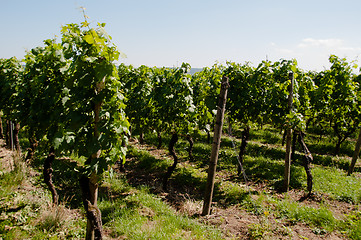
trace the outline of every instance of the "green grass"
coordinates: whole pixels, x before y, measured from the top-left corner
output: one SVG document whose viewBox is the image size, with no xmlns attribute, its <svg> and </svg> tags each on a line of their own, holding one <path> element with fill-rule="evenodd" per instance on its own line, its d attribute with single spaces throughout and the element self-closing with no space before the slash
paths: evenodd
<svg viewBox="0 0 361 240">
<path fill-rule="evenodd" d="M 144 186 L 132 187 L 123 176 L 111 171 L 112 174 L 105 175 L 104 181 L 100 188 L 98 204 L 102 212 L 103 224 L 108 236 L 113 238 L 126 237 L 130 239 L 223 239 L 222 233 L 215 228 L 202 224 L 196 220 L 178 213 L 160 198 L 150 192 L 149 188 Z M 7 239 L 84 239 L 86 220 L 84 214 L 75 210 L 70 209 L 63 204 L 55 207 L 51 206 L 51 196 L 40 181 L 39 174 L 32 176 L 28 175 L 30 168 L 18 161 L 17 167 L 11 172 L 5 172 L 0 175 L 0 207 L 1 211 L 0 220 L 0 238 Z M 158 162 L 145 151 L 133 151 L 133 154 L 144 160 L 142 167 L 151 165 L 153 170 L 159 168 L 164 169 L 165 163 Z M 62 183 L 62 187 L 70 189 L 66 185 L 75 179 L 67 173 L 69 165 L 62 165 L 59 161 L 57 171 L 65 171 L 63 176 L 70 177 L 69 182 L 62 182 L 59 176 L 56 180 Z M 198 179 L 196 175 L 201 173 L 197 171 L 188 173 L 185 167 L 178 175 L 177 180 L 182 175 L 185 181 L 189 181 L 189 175 L 195 175 L 195 179 Z M 36 185 L 29 188 L 32 184 Z"/>
<path fill-rule="evenodd" d="M 319 165 L 321 165 L 325 167 L 334 167 L 345 170 L 346 171 L 348 170 L 350 163 L 350 159 L 346 157 L 342 156 L 335 156 L 327 155 L 313 154 L 313 163 Z M 355 168 L 356 171 L 360 171 L 360 169 L 357 165 Z"/>
<path fill-rule="evenodd" d="M 265 126 L 262 128 L 251 128 L 250 131 L 250 140 L 255 141 L 262 143 L 269 144 L 281 144 L 282 142 L 283 134 L 280 130 L 272 128 L 269 127 L 269 126 Z M 239 134 L 236 136 L 240 138 L 242 136 Z"/>
<path fill-rule="evenodd" d="M 284 160 L 277 160 L 270 158 L 261 156 L 253 157 L 247 156 L 245 159 L 244 167 L 247 175 L 253 182 L 266 182 L 271 187 L 278 190 L 282 189 L 283 185 L 284 177 Z M 290 188 L 299 189 L 304 187 L 306 183 L 306 175 L 304 170 L 302 166 L 293 164 L 291 167 L 291 173 Z"/>
<path fill-rule="evenodd" d="M 282 134 L 279 130 L 268 127 L 261 129 L 251 129 L 251 136 L 244 158 L 244 166 L 250 186 L 245 185 L 243 177 L 237 175 L 237 156 L 241 140 L 223 136 L 218 162 L 213 201 L 217 202 L 218 207 L 226 208 L 234 205 L 250 213 L 264 218 L 266 213 L 287 224 L 291 230 L 293 224 L 301 222 L 309 226 L 315 233 L 320 235 L 338 230 L 343 236 L 353 239 L 361 239 L 361 214 L 357 207 L 361 202 L 361 179 L 355 175 L 347 177 L 345 171 L 348 167 L 350 154 L 354 143 L 352 139 L 345 142 L 341 147 L 341 155 L 336 157 L 329 154 L 334 146 L 330 137 L 324 137 L 318 142 L 316 134 L 305 137 L 314 157 L 312 172 L 314 180 L 314 192 L 329 196 L 329 199 L 350 203 L 354 210 L 336 218 L 331 207 L 322 201 L 312 206 L 307 206 L 284 195 L 284 200 L 275 190 L 280 190 L 283 184 L 285 149 L 281 146 Z M 206 133 L 198 133 L 194 143 L 193 162 L 188 159 L 188 142 L 181 137 L 175 147 L 180 162 L 169 182 L 171 190 L 182 196 L 174 202 L 181 207 L 179 212 L 170 207 L 164 199 L 170 200 L 166 194 L 159 195 L 161 180 L 168 166 L 174 161 L 168 154 L 167 146 L 170 138 L 167 134 L 163 134 L 163 152 L 154 157 L 150 152 L 130 146 L 127 153 L 126 173 L 122 174 L 112 172 L 104 177 L 104 181 L 99 190 L 99 202 L 105 231 L 108 237 L 114 238 L 143 239 L 222 239 L 224 236 L 219 229 L 200 223 L 195 213 L 199 213 L 207 175 L 207 168 L 212 145 L 206 143 Z M 29 177 L 27 167 L 19 161 L 11 173 L 0 172 L 0 238 L 9 239 L 75 239 L 84 238 L 86 222 L 82 207 L 77 175 L 73 172 L 76 162 L 65 159 L 54 161 L 54 183 L 64 204 L 59 208 L 54 208 L 49 205 L 51 197 L 42 180 L 42 163 L 45 155 L 38 154 L 33 166 L 38 173 Z M 298 192 L 306 189 L 306 175 L 302 164 L 302 156 L 297 152 L 296 157 L 291 166 L 291 188 Z M 255 238 L 270 237 L 276 226 L 256 222 L 249 225 L 249 236 Z M 145 136 L 146 142 L 154 147 L 158 144 L 156 134 L 150 133 Z M 187 211 L 187 200 L 195 204 L 198 210 Z M 30 180 L 36 186 L 31 190 L 25 189 Z M 240 136 L 242 128 L 234 132 Z M 82 209 L 75 215 L 73 209 Z M 237 145 L 234 150 L 232 141 Z M 180 212 L 189 213 L 188 217 Z"/>
<path fill-rule="evenodd" d="M 139 150 L 132 146 L 128 146 L 127 157 L 130 158 L 135 158 L 139 161 L 139 165 L 136 167 L 138 167 L 145 170 L 149 172 L 152 172 L 165 171 L 167 168 L 173 161 L 172 159 L 159 159 L 149 153 L 148 151 L 144 150 Z M 132 164 L 132 162 L 129 163 Z"/>
<path fill-rule="evenodd" d="M 272 193 L 261 193 L 253 190 L 252 184 L 261 183 L 271 189 L 280 190 L 283 185 L 285 149 L 281 146 L 282 138 L 280 131 L 267 127 L 263 129 L 251 129 L 251 135 L 244 159 L 244 168 L 251 184 L 249 192 L 245 186 L 243 178 L 237 176 L 237 156 L 240 144 L 240 139 L 233 139 L 237 149 L 233 149 L 231 138 L 223 135 L 217 169 L 219 174 L 216 180 L 213 200 L 220 206 L 226 207 L 236 204 L 255 214 L 260 214 L 264 211 L 268 211 L 290 223 L 302 222 L 310 226 L 316 235 L 334 231 L 338 231 L 352 239 L 360 239 L 360 219 L 357 212 L 341 219 L 336 218 L 328 206 L 321 203 L 318 207 L 304 206 L 299 202 L 286 198 L 286 200 L 268 200 L 274 198 Z M 332 156 L 334 145 L 331 137 L 323 137 L 320 141 L 315 134 L 311 134 L 305 138 L 314 158 L 312 171 L 314 182 L 313 191 L 325 194 L 336 200 L 348 202 L 352 204 L 360 203 L 361 180 L 355 176 L 347 177 L 344 170 L 348 168 L 349 160 L 348 156 L 352 153 L 354 144 L 353 140 L 347 140 L 341 147 L 340 156 Z M 194 152 L 195 160 L 190 164 L 183 164 L 184 167 L 178 166 L 172 178 L 172 184 L 182 189 L 182 185 L 192 186 L 196 189 L 202 189 L 204 185 L 204 174 L 206 170 L 211 150 L 211 144 L 206 144 L 201 133 L 200 142 L 195 141 Z M 296 151 L 296 157 L 291 166 L 291 189 L 306 190 L 306 175 L 302 163 L 302 155 Z M 182 161 L 187 161 L 187 142 L 181 138 L 175 148 Z M 269 229 L 262 229 L 256 224 L 250 226 L 249 235 L 264 236 Z M 235 134 L 241 135 L 241 128 Z M 152 140 L 147 142 L 152 144 Z"/>
<path fill-rule="evenodd" d="M 347 217 L 343 224 L 341 224 L 341 231 L 343 231 L 346 235 L 352 239 L 357 240 L 361 240 L 361 212 L 359 211 L 355 212 L 347 215 Z"/>
<path fill-rule="evenodd" d="M 286 217 L 289 222 L 294 222 L 298 221 L 307 223 L 313 225 L 311 226 L 322 228 L 331 233 L 337 227 L 338 221 L 334 216 L 332 212 L 326 207 L 322 206 L 319 208 L 315 208 L 307 206 L 302 206 L 298 203 L 286 199 L 278 202 L 277 207 L 278 214 L 282 217 Z"/>
<path fill-rule="evenodd" d="M 217 182 L 214 200 L 218 201 L 221 205 L 226 206 L 232 204 L 243 203 L 241 202 L 245 201 L 249 200 L 249 195 L 246 187 L 242 184 L 232 182 L 228 181 L 220 181 L 218 184 Z"/>
<path fill-rule="evenodd" d="M 6 172 L 0 175 L 0 207 L 1 211 L 0 220 L 0 238 L 7 239 L 69 239 L 84 238 L 85 223 L 84 219 L 78 218 L 74 218 L 74 215 L 69 214 L 69 210 L 63 206 L 55 207 L 51 207 L 51 195 L 40 185 L 36 185 L 37 180 L 36 177 L 29 174 L 32 170 L 19 159 L 15 159 L 15 168 L 10 172 Z"/>
<path fill-rule="evenodd" d="M 361 211 L 355 211 L 340 218 L 341 217 L 336 218 L 333 213 L 333 212 L 329 210 L 327 206 L 322 204 L 318 208 L 307 206 L 300 205 L 298 202 L 295 202 L 286 197 L 286 199 L 282 200 L 275 200 L 274 198 L 271 200 L 275 206 L 273 212 L 280 218 L 285 219 L 291 226 L 297 222 L 302 222 L 309 225 L 313 228 L 313 232 L 318 235 L 323 235 L 334 231 L 338 231 L 351 239 L 357 240 L 361 239 Z"/>
<path fill-rule="evenodd" d="M 238 177 L 236 173 L 237 165 L 236 163 L 240 139 L 233 139 L 237 146 L 235 151 L 232 145 L 232 139 L 226 136 L 222 136 L 222 144 L 217 167 L 218 175 L 216 180 L 213 200 L 218 202 L 218 206 L 227 207 L 231 205 L 238 205 L 253 214 L 260 215 L 264 212 L 269 212 L 289 223 L 294 224 L 302 222 L 310 226 L 316 235 L 334 231 L 338 231 L 352 239 L 359 239 L 361 228 L 360 218 L 357 212 L 343 218 L 336 218 L 328 206 L 322 204 L 318 207 L 305 206 L 288 198 L 284 200 L 275 199 L 272 192 L 263 193 L 254 190 L 252 184 L 261 183 L 272 189 L 280 189 L 283 184 L 285 149 L 281 146 L 282 134 L 278 130 L 270 129 L 262 130 L 251 130 L 251 140 L 248 145 L 244 161 L 244 167 L 251 184 L 250 190 L 245 186 L 242 177 Z M 116 201 L 117 206 L 128 206 L 124 209 L 116 209 L 110 210 L 114 216 L 104 225 L 109 227 L 114 237 L 124 236 L 134 239 L 162 239 L 168 231 L 173 232 L 172 238 L 181 239 L 191 239 L 187 223 L 174 223 L 175 228 L 162 225 L 168 221 L 162 218 L 169 214 L 156 209 L 160 207 L 151 206 L 147 199 L 148 189 L 138 189 L 140 194 L 130 194 L 123 198 Z M 315 143 L 310 144 L 314 157 L 314 164 L 312 172 L 314 179 L 314 191 L 324 193 L 338 200 L 356 203 L 360 201 L 357 193 L 360 188 L 361 181 L 355 177 L 346 177 L 344 171 L 333 169 L 337 167 L 346 169 L 348 162 L 347 158 L 342 156 L 338 157 L 327 155 L 334 147 L 333 143 L 328 140 L 323 140 L 320 147 Z M 211 144 L 205 143 L 205 135 L 200 134 L 199 141 L 195 141 L 193 154 L 195 157 L 195 161 L 189 162 L 187 150 L 188 143 L 181 137 L 176 146 L 176 151 L 182 164 L 178 165 L 171 179 L 170 183 L 179 191 L 185 191 L 184 185 L 194 189 L 190 198 L 201 201 L 198 191 L 203 189 L 205 181 L 207 167 L 211 150 Z M 135 165 L 129 164 L 133 167 L 137 167 L 150 174 L 156 172 L 159 179 L 168 166 L 172 163 L 172 159 L 168 158 L 161 159 L 153 156 L 145 151 L 132 148 L 129 153 L 139 162 Z M 306 185 L 306 175 L 302 164 L 302 156 L 296 153 L 297 158 L 293 163 L 291 169 L 291 189 L 304 190 Z M 250 236 L 268 236 L 270 229 L 256 223 L 250 226 L 249 232 Z M 347 142 L 341 146 L 341 154 L 349 153 L 352 144 Z M 156 146 L 155 135 L 148 134 L 146 138 L 147 143 Z M 168 153 L 166 146 L 169 140 L 169 136 L 163 136 L 163 150 Z M 192 228 L 193 239 L 198 239 L 197 230 Z M 182 221 L 172 213 L 172 222 Z M 122 218 L 123 222 L 116 223 L 117 217 Z M 146 234 L 138 229 L 148 229 Z M 323 166 L 333 166 L 334 168 L 327 168 Z M 127 233 L 124 229 L 131 229 Z"/>
<path fill-rule="evenodd" d="M 207 175 L 206 171 L 202 171 L 199 169 L 193 167 L 188 164 L 183 164 L 182 163 L 183 167 L 178 167 L 178 168 L 175 172 L 173 177 L 175 183 L 176 181 L 177 185 L 184 186 L 198 186 L 200 191 L 203 192 L 205 188 Z"/>
<path fill-rule="evenodd" d="M 196 165 L 197 163 L 197 167 L 202 168 L 208 166 L 211 152 L 212 145 L 198 142 L 195 142 L 193 149 L 193 154 L 195 161 L 193 161 Z"/>
<path fill-rule="evenodd" d="M 14 169 L 10 172 L 5 172 L 1 171 L 0 174 L 0 186 L 1 184 L 0 193 L 0 198 L 7 197 L 8 194 L 10 194 L 16 190 L 18 186 L 22 184 L 26 178 L 26 171 L 23 163 L 22 163 L 18 160 L 16 160 L 14 165 Z"/>
<path fill-rule="evenodd" d="M 126 237 L 130 239 L 222 239 L 222 235 L 220 231 L 216 229 L 199 223 L 195 220 L 180 214 L 176 212 L 158 197 L 150 193 L 148 187 L 142 187 L 138 189 L 127 187 L 124 179 L 119 178 L 117 179 L 108 179 L 112 182 L 108 184 L 110 193 L 119 197 L 113 198 L 106 198 L 106 196 L 98 203 L 103 215 L 104 227 L 108 229 L 111 233 L 110 234 L 112 238 Z"/>
<path fill-rule="evenodd" d="M 346 172 L 342 170 L 335 168 L 325 168 L 317 166 L 313 168 L 312 172 L 314 179 L 314 190 L 322 192 L 330 195 L 334 199 L 351 203 L 361 203 L 361 179 L 354 176 L 347 176 Z"/>
<path fill-rule="evenodd" d="M 329 155 L 333 156 L 335 151 L 336 141 L 337 143 L 337 137 L 333 135 L 335 133 L 331 132 L 327 135 L 323 135 L 321 136 L 316 132 L 310 132 L 312 133 L 308 133 L 305 139 L 306 143 L 307 144 L 309 149 L 312 153 L 316 153 L 320 155 Z M 352 157 L 355 146 L 355 140 L 354 138 L 358 136 L 353 135 L 352 138 L 349 138 L 344 141 L 341 145 L 339 156 L 347 156 Z"/>
</svg>

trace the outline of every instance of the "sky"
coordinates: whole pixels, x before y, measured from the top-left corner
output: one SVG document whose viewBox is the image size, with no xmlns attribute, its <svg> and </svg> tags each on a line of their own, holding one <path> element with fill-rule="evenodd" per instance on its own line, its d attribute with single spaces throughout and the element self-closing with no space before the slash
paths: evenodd
<svg viewBox="0 0 361 240">
<path fill-rule="evenodd" d="M 84 7 L 90 23 L 95 27 L 97 23 L 106 23 L 106 30 L 119 50 L 125 54 L 127 58 L 121 58 L 120 62 L 137 66 L 143 65 L 160 67 L 165 66 L 169 67 L 180 66 L 183 61 L 195 68 L 209 67 L 217 63 L 224 64 L 228 61 L 240 63 L 249 62 L 256 66 L 263 60 L 278 61 L 282 59 L 296 59 L 300 68 L 307 70 L 321 71 L 330 67 L 328 59 L 331 54 L 346 58 L 348 62 L 358 61 L 361 54 L 361 1 L 355 0 L 221 0 L 76 0 L 0 0 L 0 27 L 1 31 L 0 44 L 0 58 L 9 58 L 15 56 L 21 60 L 30 49 L 43 45 L 43 40 L 60 36 L 61 26 L 71 23 L 80 23 L 85 20 L 80 7 Z"/>
</svg>

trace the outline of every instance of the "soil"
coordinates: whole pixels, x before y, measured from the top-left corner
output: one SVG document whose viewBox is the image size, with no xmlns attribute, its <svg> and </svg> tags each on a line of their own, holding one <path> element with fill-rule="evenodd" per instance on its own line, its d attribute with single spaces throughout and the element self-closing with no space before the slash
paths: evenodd
<svg viewBox="0 0 361 240">
<path fill-rule="evenodd" d="M 1 171 L 8 172 L 12 170 L 14 166 L 13 157 L 14 152 L 9 149 L 5 148 L 5 141 L 2 139 L 0 139 L 0 163 Z"/>
<path fill-rule="evenodd" d="M 137 163 L 132 159 L 128 159 L 125 172 L 130 183 L 134 185 L 147 185 L 165 201 L 179 212 L 190 216 L 203 223 L 215 226 L 221 229 L 227 239 L 253 239 L 250 235 L 250 231 L 257 231 L 257 229 L 264 231 L 263 239 L 316 239 L 348 239 L 337 231 L 329 233 L 321 229 L 313 227 L 301 222 L 291 222 L 285 219 L 280 218 L 270 213 L 266 216 L 262 213 L 257 215 L 252 212 L 247 211 L 240 205 L 221 206 L 214 201 L 211 214 L 207 216 L 201 216 L 202 208 L 202 196 L 191 186 L 178 186 L 174 183 L 169 186 L 168 192 L 164 192 L 161 187 L 161 181 L 162 173 L 154 171 L 152 175 L 146 174 L 135 167 Z M 305 192 L 298 190 L 292 190 L 287 193 L 287 198 L 293 201 L 297 201 L 302 205 L 306 205 L 315 208 L 322 206 L 326 206 L 333 212 L 335 217 L 341 219 L 344 215 L 349 213 L 358 209 L 355 205 L 330 199 L 328 196 L 317 193 L 308 198 L 305 198 Z M 139 149 L 145 150 L 158 159 L 166 158 L 173 159 L 165 149 L 156 149 L 155 147 L 140 143 L 133 139 L 130 144 Z M 285 198 L 285 194 L 270 191 L 265 184 L 257 183 L 250 187 L 260 192 L 265 191 L 280 199 Z M 180 164 L 192 164 L 182 160 Z"/>
<path fill-rule="evenodd" d="M 45 221 L 49 216 L 56 216 L 61 222 L 69 222 L 83 217 L 82 211 L 79 209 L 69 209 L 62 203 L 56 206 L 52 205 L 50 199 L 45 199 L 44 196 L 46 191 L 35 179 L 40 173 L 31 168 L 26 168 L 26 175 L 30 177 L 23 180 L 16 190 L 18 192 L 14 196 L 13 201 L 9 201 L 5 199 L 0 199 L 0 209 L 7 209 L 1 217 L 0 221 L 10 217 L 15 219 L 17 215 L 22 215 L 16 212 L 26 207 L 23 199 L 27 199 L 30 203 L 41 206 L 35 210 L 38 218 L 33 220 L 32 224 L 35 225 Z M 0 176 L 5 173 L 14 170 L 15 166 L 20 166 L 17 164 L 25 164 L 22 159 L 22 156 L 16 156 L 17 152 L 7 149 L 4 139 L 0 139 Z M 5 225 L 5 229 L 10 229 L 18 227 L 16 226 L 9 226 Z M 17 213 L 12 215 L 13 212 Z"/>
<path fill-rule="evenodd" d="M 264 231 L 263 239 L 347 239 L 336 231 L 330 233 L 322 232 L 322 230 L 309 226 L 301 222 L 291 222 L 273 215 L 272 213 L 267 214 L 263 213 L 257 215 L 252 212 L 246 211 L 241 205 L 229 205 L 225 207 L 213 202 L 211 215 L 205 216 L 201 216 L 202 206 L 202 194 L 194 189 L 192 186 L 178 186 L 172 183 L 169 188 L 167 193 L 163 191 L 161 185 L 161 178 L 163 173 L 155 171 L 152 175 L 135 167 L 137 163 L 134 159 L 128 159 L 125 169 L 125 173 L 128 179 L 129 183 L 135 186 L 144 185 L 148 185 L 152 191 L 160 197 L 177 211 L 187 215 L 205 224 L 216 226 L 223 232 L 226 239 L 250 239 L 250 231 Z M 289 198 L 302 204 L 316 208 L 322 204 L 328 206 L 335 216 L 341 218 L 345 214 L 355 211 L 357 206 L 348 203 L 331 200 L 326 196 L 319 194 L 314 195 L 310 198 L 303 200 L 304 192 L 292 190 L 287 194 Z M 14 165 L 12 158 L 13 152 L 5 148 L 5 142 L 0 138 L 0 167 L 1 171 L 10 171 Z M 134 140 L 129 143 L 139 149 L 146 150 L 157 159 L 167 158 L 171 159 L 171 157 L 165 149 L 157 149 L 149 145 L 141 144 Z M 258 184 L 251 187 L 259 191 L 269 191 L 265 185 Z M 274 196 L 283 199 L 286 195 L 274 192 Z M 185 164 L 184 160 L 181 164 Z"/>
</svg>

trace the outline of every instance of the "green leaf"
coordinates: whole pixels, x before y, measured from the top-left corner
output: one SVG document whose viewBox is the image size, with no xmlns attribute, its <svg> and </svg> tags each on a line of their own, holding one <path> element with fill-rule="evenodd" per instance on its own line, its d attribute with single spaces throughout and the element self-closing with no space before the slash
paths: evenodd
<svg viewBox="0 0 361 240">
<path fill-rule="evenodd" d="M 55 149 L 58 149 L 62 143 L 64 139 L 63 137 L 56 137 L 55 139 L 54 137 L 53 144 Z"/>
<path fill-rule="evenodd" d="M 89 33 L 84 36 L 84 40 L 89 44 L 94 44 L 95 42 L 94 38 L 91 33 Z"/>
<path fill-rule="evenodd" d="M 89 24 L 86 20 L 85 22 L 81 22 L 81 26 L 82 28 L 90 26 L 89 25 Z"/>
<path fill-rule="evenodd" d="M 62 98 L 62 104 L 65 105 L 65 104 L 70 98 L 67 96 L 66 96 Z"/>
</svg>

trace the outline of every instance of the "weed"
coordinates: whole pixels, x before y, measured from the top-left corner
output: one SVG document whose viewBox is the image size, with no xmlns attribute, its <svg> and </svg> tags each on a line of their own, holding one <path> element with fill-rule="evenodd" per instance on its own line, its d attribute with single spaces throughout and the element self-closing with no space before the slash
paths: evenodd
<svg viewBox="0 0 361 240">
<path fill-rule="evenodd" d="M 246 187 L 245 186 L 238 183 L 236 183 L 228 181 L 223 181 L 218 184 L 219 192 L 220 192 L 220 196 L 216 197 L 215 199 L 219 198 L 220 203 L 224 205 L 227 204 L 232 204 L 241 203 L 247 199 L 248 199 L 248 195 L 249 195 Z"/>
<path fill-rule="evenodd" d="M 265 234 L 268 232 L 268 228 L 263 226 L 262 225 L 257 223 L 253 223 L 248 226 L 249 228 L 248 230 L 249 238 L 253 240 L 254 239 L 264 239 Z"/>
<path fill-rule="evenodd" d="M 248 230 L 249 238 L 252 240 L 260 239 L 264 239 L 272 232 L 272 228 L 270 223 L 268 219 L 269 212 L 268 211 L 264 211 L 264 214 L 258 217 L 259 221 L 259 223 L 255 223 L 248 225 Z"/>
<path fill-rule="evenodd" d="M 197 186 L 199 190 L 203 191 L 205 188 L 207 175 L 206 172 L 203 172 L 200 170 L 189 166 L 189 164 L 181 164 L 184 166 L 179 166 L 174 175 L 175 182 L 180 186 L 189 186 L 193 188 L 195 187 L 193 186 Z"/>
<path fill-rule="evenodd" d="M 347 215 L 346 214 L 346 218 L 344 222 L 342 222 L 340 229 L 349 237 L 352 239 L 357 240 L 361 240 L 361 213 L 360 211 L 356 211 L 358 212 L 351 213 Z"/>
</svg>

